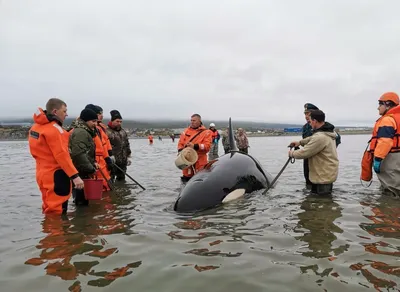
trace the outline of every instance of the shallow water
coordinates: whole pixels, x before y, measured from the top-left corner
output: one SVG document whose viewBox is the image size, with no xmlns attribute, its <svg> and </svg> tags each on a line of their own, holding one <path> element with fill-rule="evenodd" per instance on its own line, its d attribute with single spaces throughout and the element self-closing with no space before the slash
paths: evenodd
<svg viewBox="0 0 400 292">
<path fill-rule="evenodd" d="M 190 216 L 179 216 L 170 209 L 178 194 L 180 183 L 180 173 L 173 163 L 176 156 L 176 144 L 169 140 L 155 141 L 151 147 L 144 139 L 131 140 L 134 158 L 128 172 L 148 189 L 144 192 L 130 182 L 119 185 L 115 193 L 106 193 L 101 201 L 93 202 L 86 208 L 75 210 L 71 200 L 68 217 L 44 217 L 41 213 L 41 197 L 35 182 L 34 164 L 26 142 L 0 142 L 0 231 L 0 291 L 93 291 L 205 291 L 319 291 L 400 291 L 400 200 L 380 195 L 378 190 L 379 184 L 376 180 L 370 188 L 362 188 L 359 179 L 360 159 L 368 138 L 367 136 L 342 136 L 342 143 L 338 149 L 340 160 L 340 172 L 332 197 L 321 198 L 312 196 L 303 190 L 302 161 L 297 161 L 285 170 L 274 188 L 265 193 L 258 192 L 249 197 L 218 208 Z M 250 151 L 274 177 L 287 160 L 287 145 L 294 137 L 249 138 Z"/>
</svg>

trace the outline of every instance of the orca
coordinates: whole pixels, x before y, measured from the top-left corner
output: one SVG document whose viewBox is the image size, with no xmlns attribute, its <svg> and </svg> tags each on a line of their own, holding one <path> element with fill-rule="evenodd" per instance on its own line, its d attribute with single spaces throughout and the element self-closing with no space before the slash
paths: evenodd
<svg viewBox="0 0 400 292">
<path fill-rule="evenodd" d="M 182 213 L 194 212 L 212 208 L 242 197 L 247 193 L 251 193 L 258 190 L 264 189 L 268 190 L 271 186 L 272 177 L 269 173 L 265 172 L 260 164 L 255 158 L 248 154 L 239 151 L 236 145 L 233 133 L 231 118 L 229 118 L 229 136 L 230 152 L 208 162 L 203 169 L 197 172 L 183 187 L 174 205 L 174 211 Z"/>
</svg>

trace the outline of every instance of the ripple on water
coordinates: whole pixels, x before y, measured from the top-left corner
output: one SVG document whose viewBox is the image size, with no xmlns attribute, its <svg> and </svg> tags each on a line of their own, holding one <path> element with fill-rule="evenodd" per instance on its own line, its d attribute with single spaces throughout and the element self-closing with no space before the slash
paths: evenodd
<svg viewBox="0 0 400 292">
<path fill-rule="evenodd" d="M 344 136 L 338 150 L 340 158 L 340 173 L 332 197 L 314 197 L 304 190 L 301 160 L 288 165 L 274 188 L 266 192 L 257 192 L 245 198 L 215 209 L 184 216 L 174 213 L 172 207 L 180 189 L 179 172 L 172 163 L 176 157 L 176 144 L 167 139 L 148 145 L 146 140 L 131 140 L 134 157 L 128 172 L 148 189 L 143 191 L 128 180 L 125 184 L 118 184 L 115 192 L 105 193 L 101 201 L 93 202 L 87 208 L 75 209 L 71 202 L 69 215 L 62 217 L 44 217 L 41 213 L 40 195 L 35 182 L 35 166 L 25 142 L 0 142 L 0 181 L 2 193 L 0 197 L 1 222 L 0 253 L 0 284 L 5 291 L 125 291 L 134 287 L 139 291 L 203 291 L 208 288 L 214 291 L 331 291 L 399 291 L 400 200 L 380 195 L 378 188 L 379 183 L 375 180 L 370 188 L 363 188 L 359 181 L 359 159 L 367 137 L 360 136 Z M 297 137 L 270 137 L 266 138 L 250 138 L 251 152 L 273 175 L 277 174 L 287 159 L 287 144 Z"/>
</svg>

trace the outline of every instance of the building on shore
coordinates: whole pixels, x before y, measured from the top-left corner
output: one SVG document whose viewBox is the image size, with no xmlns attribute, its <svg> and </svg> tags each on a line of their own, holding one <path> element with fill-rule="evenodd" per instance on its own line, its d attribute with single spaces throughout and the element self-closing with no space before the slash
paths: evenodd
<svg viewBox="0 0 400 292">
<path fill-rule="evenodd" d="M 284 128 L 283 131 L 285 133 L 300 133 L 302 132 L 302 128 L 300 127 L 287 127 L 289 128 Z"/>
</svg>

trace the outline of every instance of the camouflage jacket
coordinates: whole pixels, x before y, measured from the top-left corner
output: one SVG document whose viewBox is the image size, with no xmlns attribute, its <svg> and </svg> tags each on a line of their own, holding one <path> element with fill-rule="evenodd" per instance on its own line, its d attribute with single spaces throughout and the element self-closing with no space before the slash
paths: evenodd
<svg viewBox="0 0 400 292">
<path fill-rule="evenodd" d="M 86 124 L 86 123 L 79 119 L 74 120 L 69 128 L 69 131 L 72 131 L 69 138 L 69 151 L 74 165 L 78 171 L 81 176 L 86 177 L 90 174 L 94 173 L 95 171 L 94 165 L 95 161 L 95 144 L 93 139 L 96 135 L 94 130 L 89 129 Z"/>
<path fill-rule="evenodd" d="M 127 133 L 123 128 L 119 129 L 115 129 L 109 126 L 108 124 L 107 130 L 107 134 L 109 138 L 112 148 L 112 152 L 116 160 L 116 164 L 119 165 L 126 165 L 127 163 L 128 157 L 132 156 L 131 155 L 131 152 L 130 145 Z"/>
<path fill-rule="evenodd" d="M 236 135 L 235 134 L 235 138 L 237 146 L 240 150 L 243 149 L 245 149 L 249 147 L 249 144 L 248 139 L 246 133 L 241 133 Z"/>
<path fill-rule="evenodd" d="M 221 134 L 222 140 L 222 144 L 225 149 L 229 149 L 230 147 L 229 139 L 228 130 L 224 130 L 226 131 L 222 131 Z"/>
</svg>

